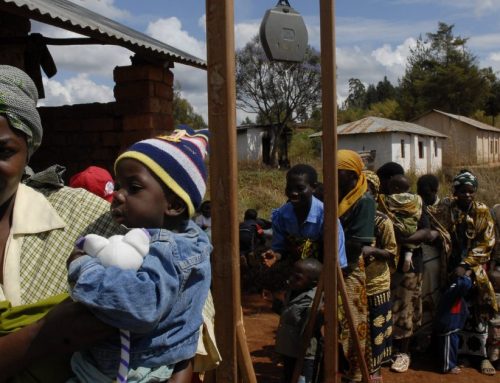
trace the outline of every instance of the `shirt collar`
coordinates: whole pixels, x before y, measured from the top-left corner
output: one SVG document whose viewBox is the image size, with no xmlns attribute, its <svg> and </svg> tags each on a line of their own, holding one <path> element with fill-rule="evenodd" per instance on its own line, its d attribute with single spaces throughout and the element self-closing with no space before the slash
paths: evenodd
<svg viewBox="0 0 500 383">
<path fill-rule="evenodd" d="M 34 234 L 64 228 L 66 224 L 49 202 L 44 195 L 27 186 L 20 184 L 16 193 L 11 231 L 12 235 L 21 234 Z"/>
<path fill-rule="evenodd" d="M 320 200 L 313 196 L 312 199 L 311 206 L 307 217 L 305 221 L 305 222 L 314 223 L 320 222 L 321 218 L 323 214 L 323 204 Z"/>
</svg>

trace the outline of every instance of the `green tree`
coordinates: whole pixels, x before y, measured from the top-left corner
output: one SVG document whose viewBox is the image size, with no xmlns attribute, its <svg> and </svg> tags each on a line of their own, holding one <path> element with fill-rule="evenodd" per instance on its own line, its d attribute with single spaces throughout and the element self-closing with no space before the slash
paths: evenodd
<svg viewBox="0 0 500 383">
<path fill-rule="evenodd" d="M 236 89 L 237 107 L 245 112 L 258 114 L 257 121 L 264 124 L 272 124 L 274 128 L 274 138 L 271 151 L 271 165 L 275 163 L 280 145 L 284 137 L 287 124 L 300 120 L 304 120 L 320 102 L 321 97 L 319 55 L 312 47 L 308 47 L 303 63 L 272 62 L 267 59 L 257 35 L 245 46 L 236 52 Z"/>
<path fill-rule="evenodd" d="M 194 112 L 193 108 L 189 101 L 181 97 L 181 90 L 180 86 L 177 82 L 174 87 L 173 107 L 173 111 L 174 125 L 176 128 L 179 125 L 184 124 L 189 126 L 194 129 L 206 129 L 207 125 L 202 116 Z"/>
<path fill-rule="evenodd" d="M 491 123 L 495 127 L 495 120 L 496 116 L 500 113 L 500 82 L 496 77 L 490 87 L 490 92 L 485 102 L 484 111 L 486 115 L 491 117 L 492 120 Z"/>
<path fill-rule="evenodd" d="M 355 78 L 351 78 L 348 80 L 349 88 L 349 93 L 344 103 L 344 109 L 349 109 L 354 108 L 363 109 L 366 105 L 366 89 L 363 83 L 359 79 Z"/>
<path fill-rule="evenodd" d="M 395 99 L 396 97 L 396 89 L 388 79 L 385 75 L 383 81 L 379 81 L 376 87 L 377 101 L 375 102 L 382 102 L 389 99 Z"/>
<path fill-rule="evenodd" d="M 476 58 L 466 47 L 467 38 L 452 35 L 454 26 L 439 22 L 437 33 L 428 33 L 425 40 L 421 38 L 417 41 L 416 47 L 412 49 L 408 59 L 406 72 L 400 82 L 401 97 L 400 103 L 406 119 L 410 119 L 428 110 L 437 109 L 458 114 L 469 115 L 474 111 L 482 106 L 486 97 L 489 93 L 490 71 L 486 69 L 479 69 Z"/>
<path fill-rule="evenodd" d="M 241 123 L 241 125 L 250 125 L 254 123 L 249 117 L 250 116 L 246 116 L 244 120 Z"/>
</svg>

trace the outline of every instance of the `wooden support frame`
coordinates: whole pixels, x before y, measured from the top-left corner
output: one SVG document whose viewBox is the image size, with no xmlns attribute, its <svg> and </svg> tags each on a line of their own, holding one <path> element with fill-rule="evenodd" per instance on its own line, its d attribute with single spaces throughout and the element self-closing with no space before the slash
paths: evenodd
<svg viewBox="0 0 500 383">
<path fill-rule="evenodd" d="M 219 156 L 213 155 L 210 162 L 211 192 L 218 197 L 212 201 L 213 211 L 212 237 L 215 250 L 213 273 L 214 277 L 214 300 L 216 308 L 216 336 L 223 360 L 216 373 L 216 383 L 241 382 L 252 383 L 256 381 L 246 343 L 242 319 L 239 272 L 238 232 L 237 201 L 236 111 L 235 91 L 234 0 L 206 0 L 208 84 L 208 102 L 209 126 L 212 133 L 211 142 L 211 153 L 225 153 Z M 338 233 L 337 148 L 337 119 L 334 14 L 334 0 L 320 0 L 323 133 L 323 176 L 325 191 L 325 209 L 324 230 L 328 233 Z M 338 365 L 338 282 L 340 270 L 338 264 L 338 235 L 325 235 L 324 240 L 324 270 L 319 290 L 324 289 L 325 301 L 325 342 L 324 354 L 325 366 L 324 382 L 335 383 L 339 382 Z M 363 377 L 366 382 L 367 377 L 365 372 Z"/>
<path fill-rule="evenodd" d="M 324 375 L 326 383 L 335 383 L 339 382 L 338 367 L 338 318 L 337 314 L 338 300 L 337 288 L 338 284 L 337 266 L 338 262 L 338 228 L 337 219 L 338 215 L 337 141 L 337 114 L 336 85 L 335 18 L 334 0 L 320 0 L 320 25 L 321 59 L 322 100 L 323 160 L 324 208 L 325 213 L 324 220 L 324 233 L 336 233 L 324 236 L 324 292 L 325 308 Z"/>
<path fill-rule="evenodd" d="M 206 0 L 207 46 L 208 120 L 211 134 L 210 141 L 210 186 L 212 195 L 216 195 L 212 202 L 212 241 L 214 245 L 213 274 L 213 294 L 216 311 L 215 328 L 218 345 L 222 358 L 221 364 L 216 371 L 216 383 L 234 382 L 257 383 L 248 349 L 242 319 L 240 286 L 239 243 L 237 189 L 236 115 L 234 20 L 234 7 L 233 0 Z"/>
</svg>

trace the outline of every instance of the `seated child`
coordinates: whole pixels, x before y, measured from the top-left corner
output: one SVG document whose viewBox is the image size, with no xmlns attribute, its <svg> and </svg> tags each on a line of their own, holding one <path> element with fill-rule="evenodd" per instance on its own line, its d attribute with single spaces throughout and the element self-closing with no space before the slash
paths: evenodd
<svg viewBox="0 0 500 383">
<path fill-rule="evenodd" d="M 469 313 L 466 302 L 464 298 L 473 285 L 470 276 L 472 271 L 468 270 L 465 275 L 455 277 L 455 281 L 451 285 L 444 293 L 439 302 L 434 322 L 434 329 L 438 337 L 438 353 L 440 360 L 442 372 L 456 374 L 462 372 L 458 366 L 459 332 L 464 326 Z"/>
<path fill-rule="evenodd" d="M 382 212 L 388 215 L 393 223 L 394 229 L 398 237 L 408 238 L 415 233 L 422 213 L 422 200 L 420 196 L 416 194 L 409 193 L 410 184 L 407 178 L 403 175 L 396 175 L 390 178 L 388 185 L 388 190 L 389 194 L 381 194 L 379 197 L 379 207 Z M 414 245 L 406 244 L 401 249 L 404 256 L 402 271 L 408 272 L 412 264 L 412 260 Z"/>
<path fill-rule="evenodd" d="M 239 245 L 240 249 L 240 256 L 248 257 L 249 254 L 254 254 L 259 245 L 262 246 L 265 240 L 264 235 L 264 230 L 259 223 L 257 219 L 259 215 L 255 209 L 246 209 L 244 216 L 244 220 L 239 225 L 239 237 L 240 241 Z"/>
<path fill-rule="evenodd" d="M 116 267 L 104 267 L 97 258 L 74 252 L 68 261 L 69 280 L 72 298 L 87 305 L 96 316 L 107 324 L 131 332 L 128 382 L 166 381 L 172 374 L 175 365 L 193 358 L 197 348 L 200 327 L 203 321 L 202 310 L 209 291 L 211 277 L 210 264 L 210 254 L 212 247 L 205 232 L 190 219 L 200 204 L 206 189 L 206 171 L 203 160 L 206 152 L 207 138 L 203 133 L 190 130 L 180 130 L 168 135 L 137 142 L 115 160 L 116 179 L 115 190 L 111 211 L 116 222 L 131 228 L 146 228 L 151 236 L 149 251 L 138 270 L 123 270 Z M 80 382 L 106 382 L 116 378 L 120 360 L 120 343 L 117 332 L 116 338 L 75 354 L 72 359 L 72 368 Z"/>
<path fill-rule="evenodd" d="M 316 290 L 316 286 L 320 277 L 322 266 L 320 262 L 313 258 L 309 258 L 296 261 L 293 266 L 293 270 L 288 281 L 288 287 L 284 300 L 281 305 L 275 301 L 274 307 L 280 314 L 280 320 L 276 335 L 276 344 L 275 348 L 276 352 L 282 356 L 284 364 L 283 377 L 283 382 L 290 382 L 293 374 L 295 364 L 300 353 L 301 347 L 302 336 L 312 304 Z M 315 334 L 312 338 L 306 353 L 302 371 L 303 380 L 301 381 L 308 383 L 312 382 L 314 370 L 314 364 L 318 343 L 319 334 Z"/>
</svg>

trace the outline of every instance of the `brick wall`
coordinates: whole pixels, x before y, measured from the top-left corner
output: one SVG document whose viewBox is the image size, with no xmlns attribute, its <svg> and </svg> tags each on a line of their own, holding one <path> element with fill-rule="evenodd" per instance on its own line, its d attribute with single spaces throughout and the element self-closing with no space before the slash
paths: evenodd
<svg viewBox="0 0 500 383">
<path fill-rule="evenodd" d="M 146 64 L 114 68 L 115 85 L 114 92 L 116 102 L 84 104 L 56 107 L 39 107 L 44 133 L 42 146 L 29 162 L 34 170 L 40 170 L 56 163 L 67 167 L 66 180 L 75 173 L 91 165 L 101 166 L 112 172 L 114 160 L 119 153 L 135 142 L 173 129 L 172 101 L 173 97 L 173 73 L 167 68 Z"/>
</svg>

